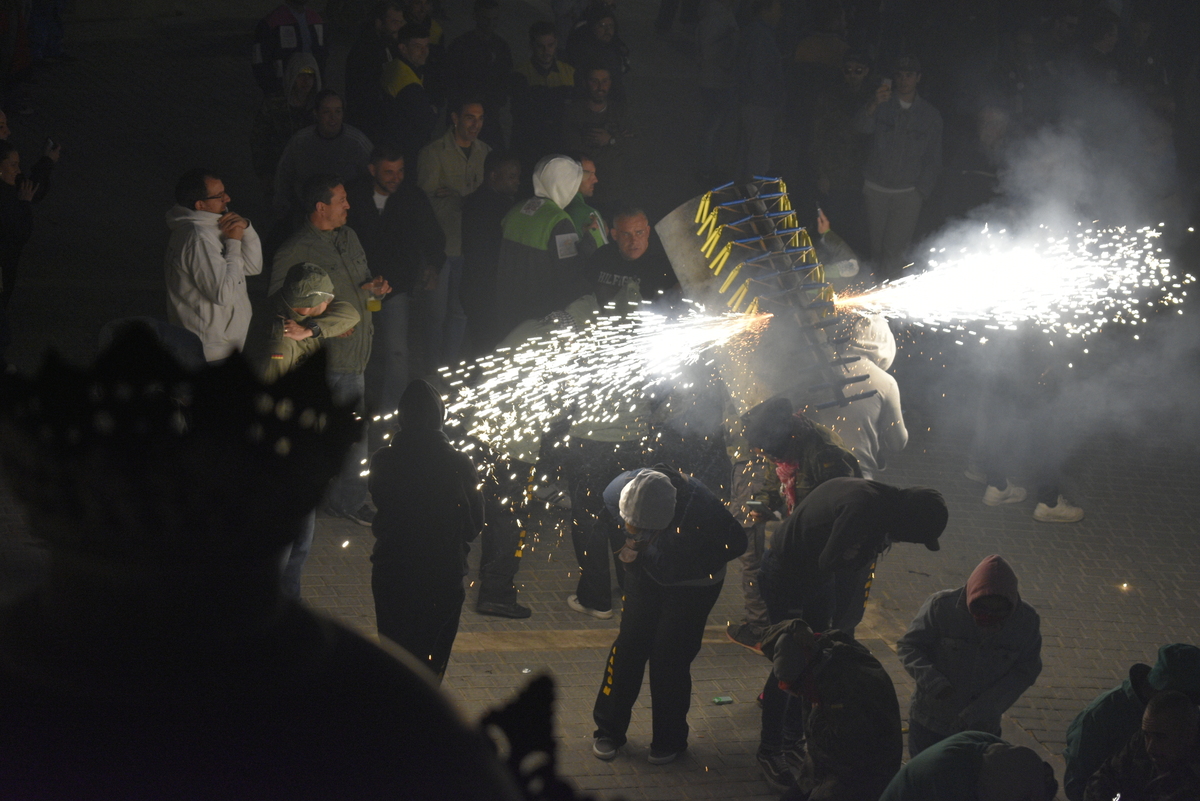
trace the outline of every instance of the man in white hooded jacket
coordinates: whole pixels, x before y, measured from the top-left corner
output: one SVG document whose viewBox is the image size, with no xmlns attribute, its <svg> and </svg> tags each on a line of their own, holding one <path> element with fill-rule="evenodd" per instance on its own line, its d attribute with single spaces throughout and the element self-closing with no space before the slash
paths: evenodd
<svg viewBox="0 0 1200 801">
<path fill-rule="evenodd" d="M 578 191 L 583 173 L 579 163 L 565 156 L 551 155 L 541 160 L 535 167 L 533 174 L 534 197 L 516 205 L 503 219 L 495 298 L 498 329 L 507 331 L 527 319 L 539 319 L 593 290 L 583 267 L 583 259 L 595 248 L 591 237 L 582 237 L 571 217 L 564 210 Z"/>
<path fill-rule="evenodd" d="M 166 213 L 166 221 L 171 233 L 165 259 L 165 275 L 168 298 L 168 320 L 196 334 L 202 340 L 206 360 L 211 363 L 221 361 L 244 346 L 252 311 L 246 287 L 246 276 L 259 274 L 262 269 L 261 241 L 248 220 L 228 209 L 229 197 L 220 178 L 212 171 L 199 168 L 188 171 L 180 178 L 175 191 L 177 204 Z"/>
</svg>

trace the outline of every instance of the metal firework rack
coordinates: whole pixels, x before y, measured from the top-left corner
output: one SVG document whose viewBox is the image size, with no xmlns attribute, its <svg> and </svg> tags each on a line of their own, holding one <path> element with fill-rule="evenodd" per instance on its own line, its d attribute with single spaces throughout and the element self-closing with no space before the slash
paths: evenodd
<svg viewBox="0 0 1200 801">
<path fill-rule="evenodd" d="M 876 394 L 875 389 L 854 394 L 852 386 L 867 379 L 867 374 L 849 375 L 845 367 L 859 360 L 860 356 L 836 356 L 832 347 L 848 340 L 849 336 L 829 336 L 840 321 L 834 312 L 833 294 L 808 232 L 799 222 L 782 179 L 757 176 L 747 184 L 726 183 L 701 195 L 694 219 L 701 252 L 713 279 L 709 285 L 732 312 L 769 313 L 795 323 L 797 334 L 813 356 L 808 367 L 797 376 L 810 395 L 831 394 L 830 401 L 812 404 L 821 409 L 844 405 Z"/>
</svg>

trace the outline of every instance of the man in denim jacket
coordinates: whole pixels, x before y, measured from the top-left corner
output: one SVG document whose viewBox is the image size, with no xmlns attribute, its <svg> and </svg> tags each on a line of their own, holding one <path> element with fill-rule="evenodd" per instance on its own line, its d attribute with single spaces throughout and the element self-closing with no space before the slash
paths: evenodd
<svg viewBox="0 0 1200 801">
<path fill-rule="evenodd" d="M 904 666 L 916 682 L 909 713 L 909 750 L 912 757 L 939 740 L 963 731 L 981 731 L 1000 736 L 1002 714 L 1031 686 L 1042 669 L 1040 619 L 1033 607 L 1019 598 L 1017 577 L 1004 558 L 994 554 L 984 559 L 973 571 L 965 587 L 937 592 L 928 598 L 898 645 L 898 654 Z"/>
</svg>

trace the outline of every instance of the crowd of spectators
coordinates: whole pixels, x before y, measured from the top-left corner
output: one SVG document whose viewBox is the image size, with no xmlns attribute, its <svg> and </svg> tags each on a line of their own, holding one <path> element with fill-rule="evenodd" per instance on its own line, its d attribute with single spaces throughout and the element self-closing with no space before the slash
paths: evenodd
<svg viewBox="0 0 1200 801">
<path fill-rule="evenodd" d="M 438 387 L 409 377 L 607 313 L 621 314 L 647 300 L 669 301 L 677 287 L 629 164 L 631 57 L 612 2 L 554 3 L 555 17 L 529 27 L 529 57 L 518 60 L 499 32 L 499 0 L 473 0 L 473 29 L 448 40 L 428 0 L 380 0 L 346 57 L 344 93 L 328 87 L 331 29 L 303 0 L 288 0 L 256 25 L 250 61 L 263 97 L 249 145 L 255 171 L 276 215 L 262 235 L 235 211 L 218 172 L 193 168 L 177 183 L 165 263 L 169 322 L 190 332 L 210 366 L 243 350 L 264 381 L 281 381 L 318 353 L 334 402 L 398 415 L 394 440 L 373 454 L 367 434 L 354 442 L 324 496 L 324 512 L 371 528 L 376 536 L 372 578 L 379 632 L 443 675 L 463 606 L 467 542 L 484 536 L 477 612 L 516 619 L 529 617 L 513 585 L 523 538 L 516 499 L 547 460 L 546 443 L 505 443 L 482 482 L 471 459 L 450 446 Z M 844 352 L 864 355 L 875 400 L 822 416 L 779 396 L 754 408 L 737 427 L 760 473 L 740 483 L 719 442 L 716 480 L 701 481 L 709 458 L 691 432 L 665 439 L 649 398 L 624 399 L 602 419 L 567 419 L 556 436 L 567 445 L 548 468 L 566 484 L 580 582 L 564 604 L 598 620 L 614 616 L 609 558 L 625 597 L 621 625 L 596 698 L 593 755 L 605 761 L 619 756 L 647 663 L 655 699 L 651 764 L 670 763 L 687 748 L 690 667 L 730 559 L 744 554 L 748 621 L 730 629 L 731 639 L 770 658 L 758 762 L 770 784 L 791 799 L 1052 799 L 1058 784 L 1042 759 L 1001 739 L 1001 716 L 1042 672 L 1040 617 L 1020 595 L 1014 567 L 997 554 L 983 560 L 961 587 L 930 595 L 897 647 L 916 685 L 908 718 L 909 763 L 901 768 L 900 711 L 887 671 L 854 639 L 880 552 L 898 542 L 936 549 L 948 515 L 940 493 L 882 484 L 883 454 L 908 442 L 890 355 L 878 360 L 867 321 L 860 321 Z M 862 252 L 879 280 L 901 277 L 920 232 L 1002 196 L 1008 144 L 1045 126 L 1075 126 L 1102 151 L 1128 139 L 1079 98 L 1092 90 L 1126 98 L 1143 110 L 1147 156 L 1167 145 L 1184 175 L 1199 163 L 1186 83 L 1196 79 L 1197 60 L 1170 22 L 1181 7 L 1166 0 L 1108 6 L 1068 0 L 1049 5 L 931 4 L 762 0 L 662 1 L 654 30 L 669 37 L 676 17 L 695 40 L 701 117 L 693 160 L 701 185 L 783 174 L 796 197 L 817 200 L 819 237 L 836 221 L 848 262 Z M 1067 796 L 1097 801 L 1115 796 L 1175 801 L 1200 794 L 1200 650 L 1176 643 L 1082 713 L 1069 734 Z M 14 147 L 0 141 L 0 315 L 12 292 L 16 263 L 59 150 L 52 142 L 26 177 Z M 316 518 L 310 512 L 281 533 L 283 591 L 296 598 Z M 255 317 L 245 283 L 269 264 L 270 298 Z M 677 468 L 656 464 L 643 446 L 655 425 Z M 1154 183 L 1152 202 L 1189 202 L 1182 183 Z M 763 469 L 779 478 L 772 505 L 746 501 L 765 486 Z M 768 549 L 762 529 L 771 514 L 779 525 Z M 39 52 L 54 57 L 54 25 Z M 22 63 L 6 52 L 8 75 Z"/>
</svg>

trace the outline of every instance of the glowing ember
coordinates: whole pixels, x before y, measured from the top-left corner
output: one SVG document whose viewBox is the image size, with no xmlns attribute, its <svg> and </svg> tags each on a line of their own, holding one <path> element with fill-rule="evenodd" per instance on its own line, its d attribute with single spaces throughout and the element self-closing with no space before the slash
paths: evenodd
<svg viewBox="0 0 1200 801">
<path fill-rule="evenodd" d="M 1016 238 L 1001 231 L 993 236 L 985 225 L 977 240 L 943 255 L 948 248 L 931 249 L 936 255 L 927 272 L 883 285 L 857 296 L 838 298 L 836 304 L 906 320 L 918 326 L 963 330 L 966 323 L 981 322 L 986 329 L 1012 328 L 1028 320 L 1047 331 L 1087 337 L 1110 323 L 1139 324 L 1148 304 L 1174 305 L 1182 302 L 1186 286 L 1196 280 L 1190 274 L 1176 275 L 1157 242 L 1160 232 L 1150 226 L 1131 232 L 1124 228 L 1087 229 L 1070 236 L 1057 236 L 1044 225 L 1033 238 Z"/>
</svg>

